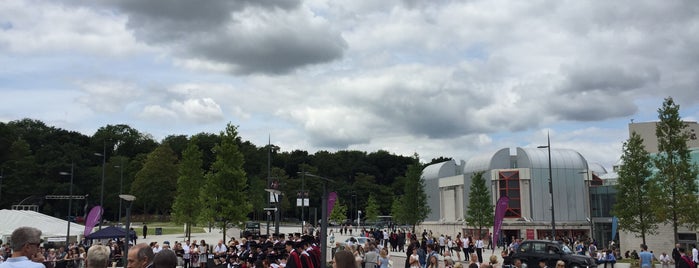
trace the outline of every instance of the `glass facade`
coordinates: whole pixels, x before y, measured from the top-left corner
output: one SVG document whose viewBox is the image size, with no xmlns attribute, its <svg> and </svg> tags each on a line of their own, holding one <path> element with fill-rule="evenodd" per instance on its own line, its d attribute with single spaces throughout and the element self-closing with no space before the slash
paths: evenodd
<svg viewBox="0 0 699 268">
<path fill-rule="evenodd" d="M 612 218 L 611 211 L 612 207 L 616 202 L 616 188 L 612 185 L 604 185 L 602 186 L 596 186 L 590 187 L 590 202 L 591 212 L 592 218 Z"/>
</svg>

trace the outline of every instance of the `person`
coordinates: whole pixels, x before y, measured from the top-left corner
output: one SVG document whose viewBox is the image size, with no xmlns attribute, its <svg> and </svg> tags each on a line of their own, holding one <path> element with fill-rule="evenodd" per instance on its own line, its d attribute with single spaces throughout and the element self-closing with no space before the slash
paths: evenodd
<svg viewBox="0 0 699 268">
<path fill-rule="evenodd" d="M 110 251 L 109 247 L 102 245 L 94 245 L 89 248 L 87 252 L 87 256 L 85 262 L 87 268 L 104 268 L 110 266 Z"/>
<path fill-rule="evenodd" d="M 143 238 L 146 239 L 147 235 L 148 228 L 146 224 L 144 222 L 143 229 Z"/>
<path fill-rule="evenodd" d="M 390 261 L 390 257 L 386 248 L 383 248 L 380 252 L 378 260 L 379 264 L 379 268 L 388 268 L 389 266 Z"/>
<path fill-rule="evenodd" d="M 676 268 L 678 268 L 680 263 L 681 255 L 679 250 L 681 246 L 678 242 L 673 249 L 672 252 L 672 257 L 674 261 L 675 265 Z"/>
<path fill-rule="evenodd" d="M 549 268 L 546 263 L 546 260 L 542 259 L 540 259 L 538 263 L 538 267 L 541 268 Z"/>
<path fill-rule="evenodd" d="M 692 260 L 696 267 L 696 264 L 699 264 L 699 249 L 698 251 L 695 244 L 692 244 Z"/>
<path fill-rule="evenodd" d="M 11 237 L 11 247 L 13 251 L 11 257 L 6 259 L 5 261 L 0 264 L 0 268 L 42 268 L 46 267 L 40 262 L 43 260 L 43 255 L 39 254 L 41 241 L 41 232 L 39 229 L 31 227 L 19 227 L 12 232 Z"/>
<path fill-rule="evenodd" d="M 606 256 L 604 264 L 604 268 L 606 268 L 608 263 L 609 265 L 610 263 L 611 268 L 614 268 L 614 264 L 616 263 L 616 258 L 614 253 L 612 249 L 608 249 L 606 253 Z"/>
<path fill-rule="evenodd" d="M 520 268 L 526 268 L 527 266 L 527 265 L 523 263 L 521 259 L 517 258 L 515 259 L 514 259 L 513 263 L 513 267 Z"/>
<path fill-rule="evenodd" d="M 379 256 L 374 247 L 375 247 L 373 243 L 369 243 L 368 248 L 367 246 L 367 251 L 364 256 L 364 268 L 375 268 L 378 264 L 378 260 Z"/>
<path fill-rule="evenodd" d="M 439 266 L 439 262 L 437 256 L 438 255 L 431 255 L 428 260 L 426 268 L 440 268 Z"/>
<path fill-rule="evenodd" d="M 556 263 L 556 268 L 565 268 L 565 262 L 561 260 L 558 260 Z"/>
<path fill-rule="evenodd" d="M 341 250 L 337 252 L 336 252 L 335 256 L 334 256 L 332 264 L 332 268 L 353 268 L 357 267 L 357 264 L 354 256 L 350 251 L 346 250 Z"/>
<path fill-rule="evenodd" d="M 417 251 L 418 251 L 417 247 L 413 247 L 412 249 L 412 253 L 409 258 L 409 267 L 412 268 L 421 268 L 421 263 L 420 265 L 419 257 Z"/>
<path fill-rule="evenodd" d="M 643 268 L 651 268 L 652 266 L 653 255 L 649 252 L 648 251 L 647 245 L 641 243 L 640 248 L 641 246 L 641 251 L 638 255 L 640 260 L 640 267 Z"/>
<path fill-rule="evenodd" d="M 145 267 L 151 268 L 154 257 L 153 251 L 148 244 L 142 243 L 134 246 L 129 249 L 127 257 L 128 268 L 147 268 Z"/>
<path fill-rule="evenodd" d="M 483 263 L 482 251 L 483 251 L 484 246 L 484 242 L 481 238 L 480 236 L 477 236 L 475 244 L 475 251 L 477 255 L 478 264 L 479 263 Z"/>
<path fill-rule="evenodd" d="M 177 265 L 177 258 L 175 252 L 171 250 L 163 250 L 154 255 L 153 262 L 152 268 L 175 268 Z"/>
<path fill-rule="evenodd" d="M 670 263 L 674 261 L 672 259 L 666 252 L 662 252 L 658 259 L 660 263 L 662 268 L 669 268 Z"/>
<path fill-rule="evenodd" d="M 690 257 L 687 256 L 685 252 L 685 248 L 679 247 L 678 249 L 680 256 L 680 260 L 676 264 L 678 268 L 694 268 L 695 266 Z"/>
<path fill-rule="evenodd" d="M 491 255 L 489 259 L 489 264 L 494 268 L 499 268 L 502 266 L 498 263 L 498 259 L 496 255 Z"/>
</svg>

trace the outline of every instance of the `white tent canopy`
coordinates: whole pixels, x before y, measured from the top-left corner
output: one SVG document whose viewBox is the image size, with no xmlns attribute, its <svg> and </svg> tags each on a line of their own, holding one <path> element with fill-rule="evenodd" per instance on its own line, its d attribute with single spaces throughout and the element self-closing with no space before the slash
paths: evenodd
<svg viewBox="0 0 699 268">
<path fill-rule="evenodd" d="M 50 238 L 55 238 L 62 237 L 64 241 L 67 230 L 68 222 L 64 220 L 33 211 L 25 210 L 10 210 L 4 209 L 0 211 L 0 235 L 2 238 L 3 242 L 8 241 L 8 239 L 16 228 L 26 226 L 37 228 L 42 231 L 42 238 L 46 241 Z M 85 226 L 71 222 L 70 227 L 70 236 L 78 238 L 83 236 Z"/>
</svg>

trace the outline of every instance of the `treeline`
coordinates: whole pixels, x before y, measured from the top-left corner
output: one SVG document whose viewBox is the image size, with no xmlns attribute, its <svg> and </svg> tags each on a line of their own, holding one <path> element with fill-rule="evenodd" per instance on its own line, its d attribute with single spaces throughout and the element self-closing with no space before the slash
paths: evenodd
<svg viewBox="0 0 699 268">
<path fill-rule="evenodd" d="M 2 178 L 0 192 L 0 208 L 8 209 L 13 205 L 37 205 L 42 213 L 65 218 L 68 208 L 66 200 L 44 199 L 48 195 L 68 195 L 70 186 L 70 169 L 74 166 L 73 194 L 86 196 L 85 200 L 74 200 L 71 215 L 82 216 L 93 206 L 100 203 L 104 173 L 104 219 L 114 221 L 125 214 L 123 206 L 121 214 L 118 195 L 122 192 L 138 196 L 131 213 L 150 215 L 170 215 L 177 190 L 177 184 L 183 153 L 191 142 L 201 151 L 201 170 L 209 172 L 217 159 L 216 146 L 221 144 L 225 129 L 218 133 L 201 133 L 194 135 L 171 135 L 160 141 L 127 125 L 108 125 L 100 128 L 91 136 L 50 126 L 38 120 L 24 119 L 0 124 L 0 170 Z M 269 177 L 279 180 L 283 195 L 280 203 L 283 218 L 300 219 L 301 211 L 296 205 L 296 196 L 303 186 L 309 192 L 310 207 L 304 211 L 306 219 L 313 219 L 313 212 L 320 214 L 321 185 L 319 179 L 307 176 L 302 180 L 301 172 L 308 172 L 335 180 L 328 188 L 337 192 L 339 204 L 348 208 L 347 217 L 352 218 L 355 210 L 365 208 L 370 197 L 375 200 L 380 214 L 390 214 L 394 198 L 403 195 L 406 181 L 404 177 L 409 165 L 415 162 L 413 157 L 396 155 L 386 151 L 368 152 L 346 150 L 337 152 L 319 151 L 315 153 L 270 145 L 259 146 L 235 136 L 235 143 L 243 158 L 242 166 L 246 179 L 246 198 L 252 206 L 252 211 L 248 216 L 253 219 L 264 220 L 268 194 L 265 190 Z M 195 187 L 205 187 L 203 178 Z M 430 163 L 448 160 L 440 157 Z"/>
</svg>

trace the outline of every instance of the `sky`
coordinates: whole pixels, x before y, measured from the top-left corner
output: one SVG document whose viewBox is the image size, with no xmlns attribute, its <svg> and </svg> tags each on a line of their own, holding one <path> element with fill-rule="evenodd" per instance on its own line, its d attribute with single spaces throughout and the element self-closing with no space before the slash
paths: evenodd
<svg viewBox="0 0 699 268">
<path fill-rule="evenodd" d="M 682 118 L 692 122 L 699 118 L 699 4 L 695 1 L 620 0 L 616 1 L 541 0 L 525 1 L 483 0 L 458 1 L 438 0 L 221 0 L 199 1 L 173 0 L 2 0 L 0 10 L 0 122 L 30 118 L 40 120 L 49 125 L 90 135 L 107 124 L 126 124 L 159 140 L 169 135 L 192 135 L 203 132 L 218 133 L 229 123 L 238 126 L 241 138 L 262 147 L 270 141 L 283 151 L 356 150 L 371 152 L 382 150 L 408 156 L 417 153 L 423 162 L 442 156 L 464 161 L 502 148 L 545 146 L 549 133 L 552 147 L 577 150 L 589 161 L 609 168 L 619 160 L 630 122 L 655 121 L 664 98 L 671 96 L 679 104 Z"/>
</svg>

